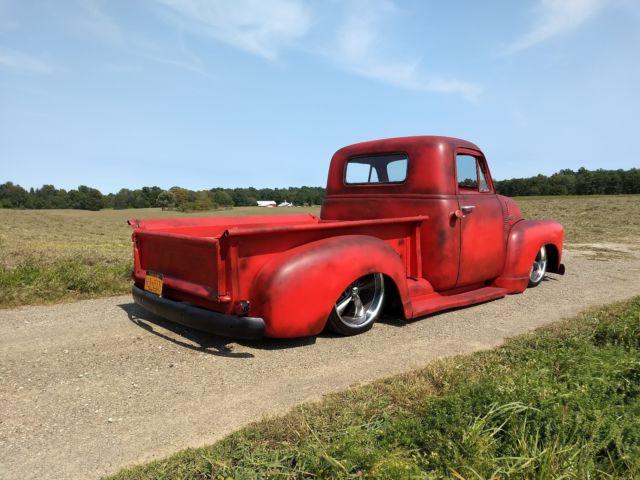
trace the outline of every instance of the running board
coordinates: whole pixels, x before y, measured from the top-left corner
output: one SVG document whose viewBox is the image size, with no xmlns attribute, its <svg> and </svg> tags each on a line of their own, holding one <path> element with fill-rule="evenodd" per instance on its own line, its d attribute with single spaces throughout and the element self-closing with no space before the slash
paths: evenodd
<svg viewBox="0 0 640 480">
<path fill-rule="evenodd" d="M 451 295 L 445 295 L 438 293 L 434 293 L 416 298 L 412 300 L 413 310 L 413 318 L 424 316 L 433 313 L 444 310 L 476 304 L 496 299 L 501 298 L 507 295 L 507 289 L 495 287 L 485 287 Z"/>
</svg>

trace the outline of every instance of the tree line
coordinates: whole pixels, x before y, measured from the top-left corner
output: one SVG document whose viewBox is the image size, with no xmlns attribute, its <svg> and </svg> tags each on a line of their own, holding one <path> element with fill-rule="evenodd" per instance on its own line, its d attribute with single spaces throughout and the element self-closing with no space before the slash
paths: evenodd
<svg viewBox="0 0 640 480">
<path fill-rule="evenodd" d="M 70 190 L 58 189 L 51 185 L 44 185 L 40 188 L 27 190 L 11 182 L 0 184 L 0 208 L 53 209 L 62 209 L 66 208 L 90 210 L 158 207 L 183 211 L 194 211 L 237 206 L 255 206 L 258 200 L 272 200 L 278 203 L 285 201 L 298 205 L 321 205 L 326 190 L 321 187 L 292 187 L 280 189 L 262 188 L 215 188 L 197 191 L 176 187 L 164 190 L 156 186 L 137 189 L 122 189 L 116 193 L 104 195 L 97 189 L 85 186 Z M 516 178 L 494 181 L 497 192 L 508 196 L 618 194 L 640 194 L 640 169 L 634 168 L 627 170 L 589 170 L 581 168 L 576 171 L 564 169 L 550 176 L 540 175 L 527 178 Z"/>
<path fill-rule="evenodd" d="M 98 190 L 84 185 L 71 190 L 58 189 L 52 185 L 44 185 L 40 188 L 27 190 L 11 182 L 0 184 L 0 208 L 49 209 L 79 209 L 96 211 L 105 208 L 122 209 L 159 207 L 165 209 L 176 209 L 182 211 L 200 211 L 237 206 L 255 206 L 258 200 L 272 200 L 278 203 L 285 201 L 298 205 L 318 205 L 322 203 L 325 189 L 321 187 L 292 187 L 280 189 L 276 188 L 257 189 L 252 187 L 246 188 L 213 188 L 209 190 L 195 191 L 179 187 L 172 187 L 168 191 L 156 186 L 137 189 L 122 189 L 116 193 L 103 194 Z"/>
<path fill-rule="evenodd" d="M 540 175 L 527 178 L 514 178 L 506 180 L 494 181 L 497 192 L 508 196 L 556 195 L 629 194 L 640 194 L 640 169 L 634 168 L 627 170 L 589 170 L 582 168 L 576 171 L 564 169 L 550 176 Z"/>
</svg>

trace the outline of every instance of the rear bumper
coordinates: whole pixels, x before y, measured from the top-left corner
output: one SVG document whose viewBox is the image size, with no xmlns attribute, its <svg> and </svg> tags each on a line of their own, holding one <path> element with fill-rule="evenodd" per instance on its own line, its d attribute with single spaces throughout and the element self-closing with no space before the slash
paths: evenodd
<svg viewBox="0 0 640 480">
<path fill-rule="evenodd" d="M 197 307 L 188 303 L 167 299 L 146 291 L 134 285 L 132 289 L 133 298 L 136 303 L 148 311 L 176 323 L 198 330 L 213 334 L 240 339 L 258 339 L 264 337 L 265 325 L 263 318 L 232 316 Z"/>
</svg>

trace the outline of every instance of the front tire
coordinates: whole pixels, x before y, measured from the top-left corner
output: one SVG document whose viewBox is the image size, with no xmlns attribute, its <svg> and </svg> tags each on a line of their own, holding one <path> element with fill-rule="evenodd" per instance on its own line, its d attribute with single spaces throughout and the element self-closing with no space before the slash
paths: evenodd
<svg viewBox="0 0 640 480">
<path fill-rule="evenodd" d="M 528 287 L 530 288 L 538 286 L 542 281 L 546 272 L 547 266 L 547 255 L 545 246 L 542 246 L 538 252 L 530 270 Z"/>
<path fill-rule="evenodd" d="M 384 300 L 384 276 L 379 272 L 361 277 L 350 284 L 337 299 L 332 312 L 328 320 L 328 326 L 333 332 L 347 336 L 359 334 L 369 330 L 381 314 Z"/>
</svg>

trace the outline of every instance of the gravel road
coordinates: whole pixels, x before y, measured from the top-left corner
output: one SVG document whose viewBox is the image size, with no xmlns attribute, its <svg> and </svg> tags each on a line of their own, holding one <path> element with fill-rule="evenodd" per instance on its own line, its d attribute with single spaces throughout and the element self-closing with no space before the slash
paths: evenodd
<svg viewBox="0 0 640 480">
<path fill-rule="evenodd" d="M 207 444 L 259 417 L 283 411 L 302 401 L 319 398 L 322 394 L 422 366 L 433 359 L 497 346 L 509 337 L 574 314 L 591 305 L 602 304 L 640 294 L 640 254 L 636 250 L 621 257 L 596 261 L 589 252 L 568 251 L 565 258 L 567 273 L 563 278 L 551 274 L 538 288 L 486 304 L 429 317 L 410 323 L 390 320 L 377 324 L 365 335 L 347 338 L 324 335 L 316 338 L 292 341 L 232 342 L 172 326 L 134 306 L 129 295 L 46 307 L 30 307 L 0 311 L 0 479 L 90 479 L 118 471 L 121 467 L 164 456 L 179 449 Z"/>
</svg>

